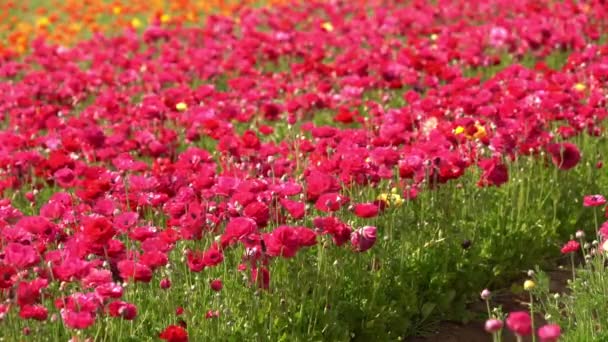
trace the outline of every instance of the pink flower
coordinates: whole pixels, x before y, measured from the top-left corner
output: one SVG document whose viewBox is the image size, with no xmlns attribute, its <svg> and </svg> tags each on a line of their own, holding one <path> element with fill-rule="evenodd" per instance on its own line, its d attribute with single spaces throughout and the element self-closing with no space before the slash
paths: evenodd
<svg viewBox="0 0 608 342">
<path fill-rule="evenodd" d="M 171 283 L 170 279 L 166 278 L 162 278 L 159 284 L 159 285 L 161 289 L 165 290 L 170 288 L 171 287 Z"/>
<path fill-rule="evenodd" d="M 604 196 L 600 195 L 587 195 L 589 196 L 584 196 L 583 203 L 584 207 L 594 207 L 603 205 L 607 202 Z"/>
<path fill-rule="evenodd" d="M 538 331 L 538 335 L 541 341 L 542 342 L 557 342 L 559 338 L 561 335 L 561 330 L 559 325 L 553 324 L 549 324 L 551 325 L 546 325 L 539 328 Z"/>
<path fill-rule="evenodd" d="M 501 320 L 495 319 L 487 319 L 485 323 L 485 331 L 489 333 L 493 333 L 497 332 L 503 328 L 503 323 Z"/>
<path fill-rule="evenodd" d="M 376 240 L 376 234 L 377 228 L 372 226 L 366 226 L 359 229 L 352 233 L 351 238 L 351 243 L 356 252 L 363 252 L 371 248 L 375 244 Z"/>
<path fill-rule="evenodd" d="M 511 312 L 506 319 L 506 323 L 507 327 L 517 335 L 522 336 L 526 336 L 532 334 L 531 322 L 531 318 L 529 313 L 524 311 L 519 311 L 517 312 Z"/>
<path fill-rule="evenodd" d="M 561 253 L 564 254 L 572 253 L 577 251 L 580 247 L 580 243 L 574 240 L 569 240 L 561 249 Z"/>
<path fill-rule="evenodd" d="M 69 328 L 74 329 L 85 329 L 89 327 L 94 324 L 95 320 L 94 314 L 88 311 L 75 311 L 68 309 L 61 309 L 61 316 L 63 320 L 65 325 Z"/>
</svg>

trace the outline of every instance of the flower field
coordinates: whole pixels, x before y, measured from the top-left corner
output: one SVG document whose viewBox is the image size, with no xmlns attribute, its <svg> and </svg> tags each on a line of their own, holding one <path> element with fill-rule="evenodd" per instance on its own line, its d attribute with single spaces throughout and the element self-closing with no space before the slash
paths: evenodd
<svg viewBox="0 0 608 342">
<path fill-rule="evenodd" d="M 65 1 L 3 1 L 0 59 L 0 278 L 0 338 L 5 341 L 395 341 L 430 335 L 444 321 L 485 322 L 487 340 L 501 341 L 503 326 L 519 340 L 599 341 L 608 338 L 604 310 L 608 278 L 603 277 L 608 235 L 607 207 L 608 174 L 603 165 L 608 153 L 606 122 L 608 115 L 608 4 L 603 1 L 500 0 L 402 1 Z M 491 308 L 493 295 L 506 289 L 527 294 L 524 309 L 510 313 Z M 560 265 L 572 275 L 565 293 L 549 291 L 546 270 Z M 471 309 L 471 303 L 487 303 L 487 317 Z"/>
</svg>

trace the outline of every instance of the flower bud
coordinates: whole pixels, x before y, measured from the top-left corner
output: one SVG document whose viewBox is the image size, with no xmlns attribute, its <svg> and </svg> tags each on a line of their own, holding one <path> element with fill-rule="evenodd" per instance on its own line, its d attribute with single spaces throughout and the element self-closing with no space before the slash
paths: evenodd
<svg viewBox="0 0 608 342">
<path fill-rule="evenodd" d="M 485 323 L 485 331 L 489 333 L 495 333 L 501 330 L 503 326 L 503 322 L 501 320 L 497 319 L 487 319 Z"/>
</svg>

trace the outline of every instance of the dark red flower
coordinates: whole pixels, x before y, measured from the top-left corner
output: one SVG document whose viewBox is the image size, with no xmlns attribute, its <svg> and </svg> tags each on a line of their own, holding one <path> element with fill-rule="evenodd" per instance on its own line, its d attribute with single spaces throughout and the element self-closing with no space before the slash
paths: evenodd
<svg viewBox="0 0 608 342">
<path fill-rule="evenodd" d="M 215 279 L 210 282 L 210 286 L 212 290 L 217 292 L 221 290 L 223 287 L 223 285 L 221 279 Z"/>
<path fill-rule="evenodd" d="M 0 289 L 6 289 L 12 287 L 14 283 L 15 278 L 14 280 L 13 278 L 16 274 L 16 272 L 15 268 L 7 265 L 1 264 L 0 265 Z"/>
<path fill-rule="evenodd" d="M 565 170 L 569 170 L 577 165 L 581 158 L 580 152 L 577 146 L 571 143 L 566 142 L 564 143 L 555 143 L 547 145 L 547 152 L 551 155 L 552 161 L 559 169 Z"/>
</svg>

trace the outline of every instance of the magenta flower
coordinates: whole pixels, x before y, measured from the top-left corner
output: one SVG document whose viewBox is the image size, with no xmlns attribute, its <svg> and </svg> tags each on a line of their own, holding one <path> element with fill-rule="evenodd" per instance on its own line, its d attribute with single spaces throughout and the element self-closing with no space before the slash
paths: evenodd
<svg viewBox="0 0 608 342">
<path fill-rule="evenodd" d="M 559 338 L 561 335 L 561 329 L 559 325 L 554 324 L 550 324 L 540 327 L 538 330 L 538 335 L 541 341 L 542 342 L 557 342 Z"/>
<path fill-rule="evenodd" d="M 580 247 L 580 243 L 574 240 L 569 240 L 561 249 L 561 253 L 564 254 L 572 253 L 577 251 Z"/>
<path fill-rule="evenodd" d="M 584 207 L 592 207 L 601 206 L 605 204 L 607 202 L 604 196 L 600 195 L 587 195 L 589 196 L 584 196 L 583 203 Z"/>
<path fill-rule="evenodd" d="M 506 323 L 507 327 L 514 333 L 519 336 L 527 336 L 532 334 L 531 320 L 530 313 L 523 311 L 516 312 L 512 312 L 507 316 Z"/>
<path fill-rule="evenodd" d="M 487 319 L 484 326 L 486 332 L 491 333 L 495 333 L 499 331 L 503 328 L 503 323 L 501 320 L 495 319 Z"/>
</svg>

